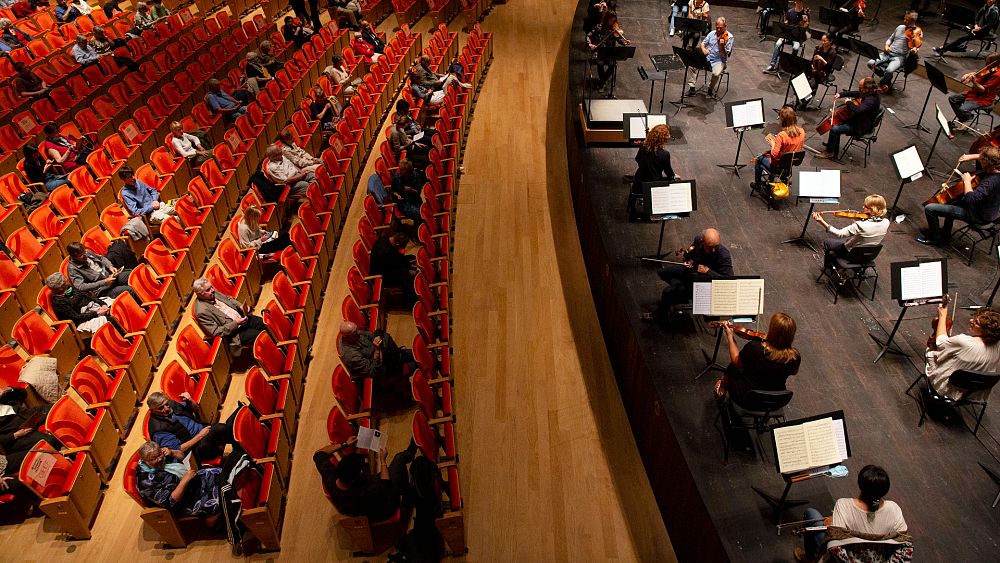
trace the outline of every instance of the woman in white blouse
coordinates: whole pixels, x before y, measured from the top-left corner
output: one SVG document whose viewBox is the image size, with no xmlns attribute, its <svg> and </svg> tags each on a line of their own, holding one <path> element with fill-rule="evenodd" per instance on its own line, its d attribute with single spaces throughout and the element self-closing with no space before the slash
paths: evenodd
<svg viewBox="0 0 1000 563">
<path fill-rule="evenodd" d="M 181 123 L 177 121 L 171 123 L 169 140 L 171 148 L 174 153 L 187 159 L 192 167 L 197 167 L 206 161 L 212 159 L 212 153 L 207 148 L 203 147 L 200 140 L 195 136 L 184 131 Z"/>
<path fill-rule="evenodd" d="M 295 140 L 296 136 L 290 129 L 286 129 L 279 134 L 276 145 L 282 150 L 282 154 L 297 167 L 303 171 L 315 174 L 318 167 L 322 164 L 322 160 L 313 156 L 296 144 Z"/>
</svg>

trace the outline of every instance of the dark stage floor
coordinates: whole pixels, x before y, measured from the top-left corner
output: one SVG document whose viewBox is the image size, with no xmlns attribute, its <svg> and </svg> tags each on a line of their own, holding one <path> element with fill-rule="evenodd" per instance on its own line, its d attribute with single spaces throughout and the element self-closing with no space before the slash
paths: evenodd
<svg viewBox="0 0 1000 563">
<path fill-rule="evenodd" d="M 786 311 L 798 321 L 796 344 L 803 356 L 802 368 L 788 386 L 796 393 L 787 413 L 789 420 L 839 409 L 845 410 L 854 455 L 846 464 L 852 473 L 844 479 L 816 479 L 797 486 L 792 491 L 828 515 L 836 498 L 855 495 L 857 470 L 870 462 L 886 467 L 892 478 L 891 498 L 900 504 L 914 539 L 917 561 L 1000 561 L 1000 510 L 989 507 L 998 488 L 979 467 L 978 461 L 1000 470 L 1000 396 L 995 393 L 977 438 L 963 427 L 930 420 L 918 429 L 918 404 L 903 393 L 922 368 L 922 355 L 934 307 L 926 306 L 910 312 L 897 338 L 910 357 L 889 356 L 873 365 L 878 348 L 868 334 L 885 336 L 901 310 L 889 296 L 889 262 L 941 255 L 949 257 L 949 279 L 961 305 L 984 304 L 997 277 L 997 255 L 979 252 L 970 268 L 954 250 L 924 247 L 914 240 L 924 222 L 921 204 L 941 182 L 925 177 L 905 187 L 899 204 L 908 219 L 892 227 L 878 262 L 881 279 L 874 301 L 853 295 L 842 296 L 836 306 L 826 286 L 815 283 L 821 256 L 802 246 L 779 244 L 801 231 L 807 208 L 787 199 L 780 211 L 768 211 L 761 199 L 748 197 L 753 168 L 745 167 L 740 178 L 715 165 L 733 162 L 738 137 L 725 127 L 723 103 L 696 96 L 690 108 L 665 107 L 674 138 L 669 146 L 675 171 L 682 177 L 698 179 L 698 209 L 690 219 L 668 222 L 664 248 L 685 247 L 700 229 L 716 225 L 732 252 L 737 274 L 758 274 L 766 278 L 765 319 L 774 311 Z M 663 283 L 634 256 L 652 254 L 657 246 L 658 225 L 626 223 L 625 202 L 628 188 L 621 175 L 633 173 L 636 148 L 592 147 L 585 151 L 585 181 L 616 283 L 674 431 L 732 561 L 789 561 L 797 538 L 776 535 L 768 505 L 751 491 L 752 484 L 779 493 L 783 484 L 772 463 L 747 452 L 735 452 L 724 467 L 722 441 L 713 424 L 717 412 L 711 389 L 718 372 L 693 381 L 706 362 L 703 352 L 710 353 L 715 340 L 703 323 L 682 314 L 671 328 L 643 324 L 638 317 L 656 303 Z M 843 207 L 859 208 L 866 193 L 881 193 L 891 202 L 899 184 L 888 155 L 915 143 L 925 161 L 935 135 L 902 128 L 916 121 L 930 83 L 913 74 L 905 90 L 882 100 L 895 114 L 887 115 L 867 168 L 862 168 L 860 150 L 841 165 L 807 156 L 803 167 L 842 168 Z M 763 96 L 766 108 L 779 107 L 785 94 L 786 80 L 763 74 L 774 40 L 758 42 L 753 10 L 712 5 L 712 17 L 725 16 L 737 42 L 729 67 L 732 83 L 725 102 Z M 681 37 L 667 37 L 670 3 L 644 0 L 619 3 L 620 22 L 637 49 L 636 60 L 621 64 L 616 96 L 648 100 L 649 88 L 634 71 L 637 63 L 649 67 L 648 54 L 668 53 Z M 952 140 L 941 137 L 930 165 L 948 172 L 976 137 L 967 132 Z M 570 98 L 575 106 L 582 94 L 585 48 L 579 20 L 571 40 Z M 862 26 L 863 39 L 880 46 L 900 19 L 905 4 L 894 2 L 881 7 L 878 27 Z M 925 55 L 944 38 L 945 28 L 933 18 L 925 18 Z M 767 148 L 761 131 L 748 132 L 741 162 Z M 979 68 L 979 60 L 951 57 L 943 66 L 953 76 Z M 820 147 L 814 128 L 823 112 L 800 113 L 810 146 Z M 933 106 L 937 102 L 952 117 L 945 95 L 933 92 L 923 124 L 934 128 Z M 668 76 L 667 101 L 680 97 L 682 71 Z M 838 81 L 845 88 L 855 63 L 852 53 Z M 824 236 L 821 228 L 810 223 L 809 234 L 817 246 Z M 955 326 L 964 332 L 970 311 L 959 311 Z M 784 519 L 798 520 L 802 509 L 792 509 Z M 811 55 L 815 40 L 805 50 Z"/>
</svg>

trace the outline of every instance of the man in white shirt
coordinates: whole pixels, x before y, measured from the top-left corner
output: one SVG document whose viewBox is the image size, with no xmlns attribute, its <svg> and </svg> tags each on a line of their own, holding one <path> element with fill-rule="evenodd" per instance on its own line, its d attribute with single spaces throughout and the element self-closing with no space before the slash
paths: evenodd
<svg viewBox="0 0 1000 563">
<path fill-rule="evenodd" d="M 963 391 L 950 384 L 950 377 L 957 369 L 992 374 L 1000 373 L 1000 325 L 1000 313 L 989 309 L 980 309 L 969 321 L 970 334 L 957 334 L 949 337 L 947 322 L 949 312 L 946 304 L 940 304 L 938 310 L 938 321 L 933 346 L 928 348 L 925 354 L 925 372 L 936 394 L 952 399 L 958 399 L 963 396 Z M 986 390 L 969 394 L 965 399 L 976 400 L 985 400 L 990 390 Z"/>
<path fill-rule="evenodd" d="M 267 161 L 266 166 L 266 171 L 273 181 L 289 185 L 291 189 L 290 194 L 294 196 L 304 195 L 309 186 L 315 181 L 314 175 L 310 172 L 300 169 L 284 156 L 281 148 L 271 145 L 266 150 Z"/>
<path fill-rule="evenodd" d="M 71 50 L 71 54 L 76 61 L 82 66 L 89 66 L 98 63 L 100 56 L 93 47 L 88 44 L 88 40 L 86 36 L 80 34 L 75 37 L 75 44 Z"/>
</svg>

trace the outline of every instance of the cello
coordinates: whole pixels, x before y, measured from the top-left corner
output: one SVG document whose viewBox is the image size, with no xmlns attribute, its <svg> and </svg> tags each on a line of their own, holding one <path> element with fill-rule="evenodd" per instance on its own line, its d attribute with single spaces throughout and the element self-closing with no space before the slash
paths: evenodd
<svg viewBox="0 0 1000 563">
<path fill-rule="evenodd" d="M 836 109 L 836 97 L 831 110 L 831 115 L 823 120 L 816 128 L 816 132 L 821 135 L 828 133 L 832 127 L 843 123 L 853 115 L 861 103 L 861 98 L 857 98 L 847 101 L 840 109 Z"/>
<path fill-rule="evenodd" d="M 942 204 L 948 204 L 960 196 L 965 193 L 965 188 L 964 179 L 960 179 L 955 184 L 948 184 L 958 171 L 957 169 L 958 163 L 953 170 L 952 173 L 937 192 L 922 204 L 925 206 L 933 203 Z M 979 182 L 979 173 L 971 176 L 970 184 L 972 189 L 975 189 Z"/>
</svg>

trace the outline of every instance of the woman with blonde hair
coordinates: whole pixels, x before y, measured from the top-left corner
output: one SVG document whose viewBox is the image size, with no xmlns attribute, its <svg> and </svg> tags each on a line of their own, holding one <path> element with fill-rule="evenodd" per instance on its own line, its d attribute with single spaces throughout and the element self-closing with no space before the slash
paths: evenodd
<svg viewBox="0 0 1000 563">
<path fill-rule="evenodd" d="M 265 260 L 270 259 L 276 253 L 291 245 L 288 233 L 277 231 L 269 231 L 262 228 L 260 224 L 262 209 L 254 204 L 244 209 L 243 215 L 238 224 L 239 245 L 243 248 L 258 248 L 258 258 Z"/>
<path fill-rule="evenodd" d="M 801 359 L 798 350 L 792 346 L 796 330 L 796 322 L 785 313 L 777 312 L 771 316 L 765 341 L 750 340 L 741 350 L 735 343 L 735 331 L 731 322 L 724 325 L 731 362 L 722 378 L 715 383 L 716 396 L 723 399 L 727 394 L 732 402 L 738 405 L 750 390 L 784 391 L 787 378 L 797 373 Z"/>
<path fill-rule="evenodd" d="M 831 226 L 818 211 L 812 214 L 813 219 L 834 236 L 824 240 L 825 257 L 824 268 L 831 269 L 837 258 L 847 258 L 850 251 L 857 247 L 870 246 L 881 244 L 890 227 L 890 221 L 886 220 L 887 206 L 886 201 L 883 196 L 876 194 L 866 196 L 861 213 L 868 214 L 867 218 L 861 219 L 842 229 Z"/>
<path fill-rule="evenodd" d="M 762 179 L 762 175 L 765 170 L 770 174 L 773 164 L 785 154 L 803 151 L 805 136 L 804 130 L 797 124 L 797 115 L 793 107 L 785 104 L 779 112 L 779 119 L 781 130 L 777 135 L 768 134 L 765 139 L 771 147 L 769 151 L 756 158 L 754 190 L 760 186 Z"/>
<path fill-rule="evenodd" d="M 670 153 L 664 148 L 671 138 L 669 125 L 661 124 L 653 127 L 648 133 L 635 157 L 638 167 L 634 176 L 627 204 L 628 220 L 632 222 L 640 220 L 641 210 L 637 209 L 637 202 L 642 195 L 642 183 L 664 179 L 672 180 L 676 178 L 671 164 Z"/>
</svg>

